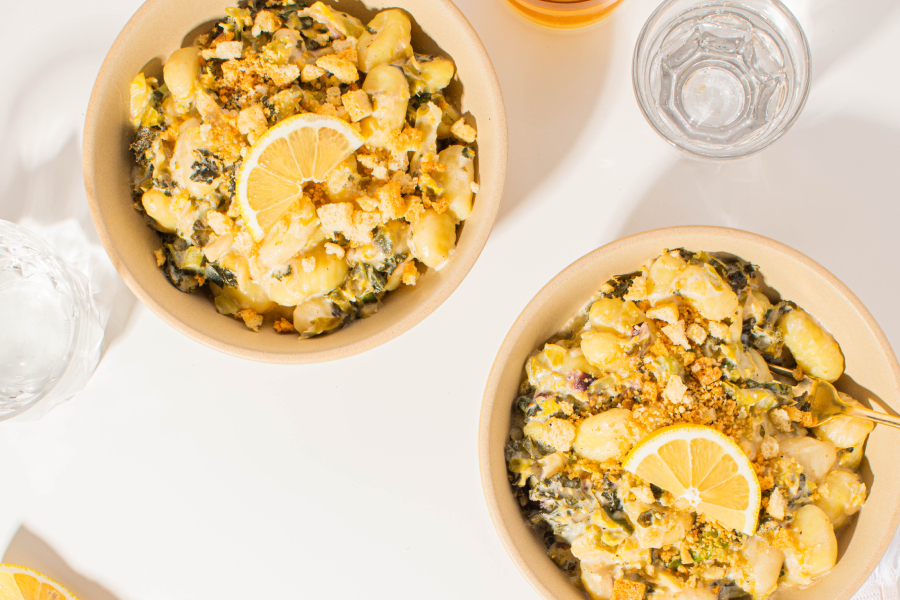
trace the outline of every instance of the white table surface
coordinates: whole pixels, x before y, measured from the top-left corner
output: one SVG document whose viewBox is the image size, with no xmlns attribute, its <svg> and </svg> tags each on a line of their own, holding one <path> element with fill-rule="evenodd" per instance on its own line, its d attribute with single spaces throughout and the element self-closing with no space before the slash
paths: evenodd
<svg viewBox="0 0 900 600">
<path fill-rule="evenodd" d="M 485 509 L 476 463 L 476 428 L 483 386 L 498 346 L 522 308 L 550 278 L 580 256 L 623 235 L 668 224 L 716 224 L 748 229 L 794 246 L 829 268 L 862 298 L 896 347 L 900 344 L 899 271 L 900 75 L 896 60 L 900 29 L 900 4 L 893 0 L 787 0 L 811 39 L 814 78 L 809 103 L 793 129 L 770 149 L 742 161 L 714 164 L 687 161 L 662 142 L 644 121 L 632 95 L 630 68 L 634 40 L 657 0 L 627 0 L 609 20 L 586 30 L 563 32 L 542 29 L 519 18 L 500 0 L 455 0 L 481 36 L 498 71 L 510 118 L 510 167 L 504 202 L 491 238 L 470 275 L 441 309 L 401 338 L 361 356 L 315 367 L 275 367 L 227 357 L 187 340 L 150 313 L 119 282 L 103 291 L 114 306 L 104 358 L 86 390 L 39 422 L 0 424 L 0 553 L 61 574 L 87 600 L 298 598 L 537 598 L 504 554 Z M 85 205 L 79 158 L 84 112 L 96 72 L 118 32 L 141 3 L 137 0 L 5 2 L 0 41 L 3 83 L 0 89 L 0 218 L 16 220 L 29 215 L 46 224 L 74 216 L 95 241 Z M 391 375 L 402 365 L 403 379 Z"/>
</svg>

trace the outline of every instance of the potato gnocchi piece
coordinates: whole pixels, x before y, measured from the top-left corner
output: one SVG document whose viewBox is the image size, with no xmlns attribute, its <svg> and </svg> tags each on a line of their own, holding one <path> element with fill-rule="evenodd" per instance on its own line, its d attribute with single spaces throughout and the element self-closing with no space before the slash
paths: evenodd
<svg viewBox="0 0 900 600">
<path fill-rule="evenodd" d="M 403 73 L 398 67 L 391 65 L 380 65 L 369 72 L 361 88 L 372 97 L 374 109 L 373 116 L 365 118 L 360 122 L 362 126 L 364 135 L 368 137 L 368 144 L 377 147 L 387 147 L 391 134 L 401 129 L 405 122 L 410 95 L 409 87 L 406 78 Z"/>
<path fill-rule="evenodd" d="M 200 48 L 192 46 L 193 47 L 182 48 L 172 53 L 164 65 L 163 70 L 164 81 L 174 97 L 180 100 L 185 100 L 191 97 L 197 88 L 200 71 Z"/>
<path fill-rule="evenodd" d="M 580 456 L 599 462 L 603 462 L 610 459 L 624 456 L 646 433 L 632 417 L 632 412 L 626 409 L 612 409 L 605 412 L 588 417 L 578 426 L 575 441 L 573 447 L 574 452 Z"/>
<path fill-rule="evenodd" d="M 858 417 L 846 416 L 839 416 L 828 422 L 812 429 L 818 439 L 832 443 L 837 449 L 843 449 L 861 446 L 874 428 L 874 423 Z"/>
<path fill-rule="evenodd" d="M 593 331 L 583 335 L 581 343 L 581 349 L 588 361 L 601 368 L 610 366 L 617 362 L 623 357 L 626 341 L 626 339 L 619 335 L 608 331 Z"/>
<path fill-rule="evenodd" d="M 439 213 L 432 209 L 427 209 L 411 224 L 412 238 L 412 249 L 416 258 L 428 267 L 439 270 L 448 262 L 456 246 L 456 226 L 452 216 L 449 212 Z"/>
<path fill-rule="evenodd" d="M 305 256 L 292 258 L 288 263 L 289 269 L 286 275 L 270 283 L 268 291 L 270 297 L 281 306 L 296 306 L 315 296 L 327 293 L 341 285 L 347 277 L 349 270 L 347 263 L 333 254 L 328 254 L 323 246 L 319 246 Z M 303 261 L 310 258 L 314 260 L 314 267 L 311 272 L 304 269 Z"/>
<path fill-rule="evenodd" d="M 359 69 L 364 72 L 369 72 L 377 66 L 389 64 L 402 64 L 414 55 L 411 44 L 411 22 L 405 13 L 397 9 L 381 11 L 366 27 L 366 31 L 360 36 L 358 45 L 359 63 Z"/>
<path fill-rule="evenodd" d="M 445 166 L 445 171 L 434 173 L 434 178 L 442 190 L 441 197 L 449 201 L 449 211 L 457 221 L 464 221 L 471 215 L 473 204 L 473 186 L 475 175 L 474 162 L 467 147 L 455 145 L 445 149 L 438 154 L 437 162 Z"/>
<path fill-rule="evenodd" d="M 822 441 L 809 437 L 786 437 L 778 440 L 780 450 L 782 455 L 793 459 L 803 467 L 803 473 L 814 482 L 819 483 L 823 481 L 825 476 L 834 464 L 837 458 L 837 452 L 834 446 L 829 442 Z"/>
<path fill-rule="evenodd" d="M 680 295 L 689 300 L 702 316 L 710 320 L 717 321 L 727 318 L 734 317 L 739 308 L 739 304 L 737 296 L 727 283 L 722 279 L 712 266 L 708 264 L 702 266 L 690 265 L 684 269 L 674 282 L 674 288 Z"/>
<path fill-rule="evenodd" d="M 141 199 L 142 205 L 146 213 L 156 221 L 159 229 L 167 233 L 174 233 L 178 222 L 177 216 L 172 212 L 172 198 L 160 191 L 155 189 L 151 189 L 144 193 Z"/>
<path fill-rule="evenodd" d="M 823 484 L 819 487 L 815 503 L 826 515 L 835 529 L 844 525 L 850 517 L 858 512 L 866 500 L 866 487 L 857 473 L 840 470 L 833 470 L 827 475 Z"/>
<path fill-rule="evenodd" d="M 292 315 L 292 322 L 296 331 L 304 337 L 315 335 L 334 327 L 337 318 L 334 314 L 334 304 L 322 295 L 306 301 L 296 306 Z"/>
<path fill-rule="evenodd" d="M 604 298 L 592 303 L 589 313 L 590 325 L 599 330 L 613 331 L 624 335 L 634 326 L 646 320 L 645 316 L 633 301 L 626 301 L 616 298 Z"/>
<path fill-rule="evenodd" d="M 655 260 L 649 269 L 648 278 L 648 297 L 652 305 L 655 305 L 672 294 L 673 292 L 672 286 L 678 277 L 688 264 L 679 257 L 668 254 L 664 254 Z"/>
<path fill-rule="evenodd" d="M 240 288 L 228 286 L 222 287 L 216 286 L 213 288 L 215 297 L 221 295 L 234 301 L 239 310 L 246 309 L 250 309 L 259 314 L 263 314 L 269 311 L 275 307 L 275 303 L 271 300 L 266 292 L 263 288 L 252 281 L 247 279 Z"/>
<path fill-rule="evenodd" d="M 593 600 L 610 600 L 612 593 L 614 582 L 613 569 L 611 565 L 594 570 L 582 569 L 581 580 L 589 596 Z"/>
<path fill-rule="evenodd" d="M 431 94 L 441 91 L 449 85 L 455 73 L 455 64 L 450 60 L 444 57 L 415 54 L 403 67 L 406 74 L 412 81 L 411 89 L 414 94 L 424 93 Z"/>
<path fill-rule="evenodd" d="M 779 321 L 778 327 L 784 338 L 784 342 L 804 372 L 815 377 L 831 382 L 835 381 L 843 374 L 844 364 L 844 358 L 839 346 L 831 334 L 817 321 L 804 310 L 798 308 L 784 314 Z"/>
<path fill-rule="evenodd" d="M 826 514 L 816 505 L 805 505 L 797 510 L 789 528 L 794 543 L 785 550 L 785 582 L 807 586 L 817 577 L 827 572 L 836 565 L 837 553 L 837 542 L 833 527 Z"/>
<path fill-rule="evenodd" d="M 741 551 L 741 557 L 747 566 L 739 571 L 741 587 L 755 597 L 765 597 L 775 591 L 785 559 L 785 553 L 770 545 L 762 539 L 754 536 L 746 541 Z"/>
</svg>

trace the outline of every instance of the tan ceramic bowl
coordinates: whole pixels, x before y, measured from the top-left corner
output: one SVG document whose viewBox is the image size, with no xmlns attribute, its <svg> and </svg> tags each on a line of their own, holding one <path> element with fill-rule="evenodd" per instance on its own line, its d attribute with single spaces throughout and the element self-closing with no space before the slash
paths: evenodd
<svg viewBox="0 0 900 600">
<path fill-rule="evenodd" d="M 416 286 L 390 293 L 378 313 L 332 334 L 301 341 L 294 335 L 279 335 L 268 327 L 255 334 L 237 321 L 217 314 L 211 300 L 203 294 L 184 294 L 175 289 L 156 265 L 152 251 L 160 247 L 159 237 L 143 222 L 143 216 L 133 208 L 130 186 L 133 159 L 128 148 L 133 130 L 128 118 L 130 81 L 140 71 L 161 77 L 161 65 L 171 52 L 191 42 L 225 14 L 225 8 L 235 5 L 238 0 L 148 0 L 125 26 L 107 55 L 95 84 L 86 117 L 83 153 L 85 184 L 92 217 L 102 243 L 121 276 L 142 302 L 169 324 L 191 338 L 213 348 L 242 358 L 277 363 L 311 363 L 331 360 L 363 352 L 395 338 L 428 316 L 454 291 L 473 266 L 490 234 L 502 197 L 507 165 L 507 125 L 501 92 L 492 64 L 479 38 L 460 11 L 448 0 L 349 0 L 325 1 L 367 22 L 380 8 L 401 7 L 414 17 L 413 44 L 417 51 L 450 55 L 458 67 L 458 76 L 447 93 L 477 125 L 479 136 L 476 180 L 482 185 L 471 216 L 462 227 L 455 256 L 441 272 L 429 271 Z"/>
<path fill-rule="evenodd" d="M 840 343 L 846 358 L 846 374 L 835 385 L 862 400 L 873 397 L 895 410 L 900 409 L 900 367 L 882 330 L 857 297 L 831 273 L 800 252 L 767 238 L 737 230 L 709 227 L 679 227 L 655 230 L 624 238 L 594 251 L 569 266 L 537 294 L 516 321 L 497 355 L 484 395 L 479 434 L 479 458 L 482 482 L 490 514 L 502 542 L 518 569 L 541 596 L 549 600 L 585 600 L 583 596 L 546 555 L 542 544 L 527 526 L 507 480 L 503 451 L 510 429 L 513 404 L 526 358 L 558 330 L 613 275 L 632 272 L 667 248 L 683 247 L 696 250 L 723 251 L 735 254 L 761 267 L 767 283 L 787 298 L 795 301 L 823 322 Z M 857 518 L 838 533 L 840 559 L 834 570 L 808 589 L 784 591 L 772 596 L 781 600 L 847 600 L 862 585 L 882 557 L 900 520 L 900 472 L 896 467 L 896 450 L 900 432 L 878 425 L 870 437 L 860 474 L 870 490 L 869 499 Z"/>
</svg>

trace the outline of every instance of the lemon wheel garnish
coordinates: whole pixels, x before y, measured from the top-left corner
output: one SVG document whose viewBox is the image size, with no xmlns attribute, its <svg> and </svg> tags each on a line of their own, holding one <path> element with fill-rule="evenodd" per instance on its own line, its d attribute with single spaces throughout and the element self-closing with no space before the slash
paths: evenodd
<svg viewBox="0 0 900 600">
<path fill-rule="evenodd" d="M 14 565 L 2 564 L 0 568 L 0 600 L 77 600 L 75 596 L 59 583 L 44 575 L 29 568 Z"/>
<path fill-rule="evenodd" d="M 302 196 L 304 183 L 312 181 L 323 182 L 329 173 L 362 145 L 366 139 L 346 122 L 335 117 L 306 113 L 287 118 L 267 130 L 250 149 L 238 174 L 236 186 L 236 197 L 244 222 L 255 240 L 260 241 L 271 226 Z"/>
<path fill-rule="evenodd" d="M 729 437 L 710 427 L 684 424 L 666 427 L 656 431 L 636 445 L 625 459 L 623 468 L 644 480 L 688 501 L 698 512 L 724 526 L 752 536 L 757 527 L 761 498 L 760 486 L 751 462 L 742 450 Z"/>
</svg>

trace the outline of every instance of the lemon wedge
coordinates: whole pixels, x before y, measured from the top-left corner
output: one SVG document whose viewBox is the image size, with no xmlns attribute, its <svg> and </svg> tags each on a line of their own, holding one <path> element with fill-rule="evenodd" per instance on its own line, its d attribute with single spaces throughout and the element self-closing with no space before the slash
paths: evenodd
<svg viewBox="0 0 900 600">
<path fill-rule="evenodd" d="M 14 565 L 2 564 L 0 568 L 0 600 L 77 600 L 75 596 L 64 587 L 48 577 L 31 569 Z"/>
<path fill-rule="evenodd" d="M 761 498 L 760 486 L 751 462 L 733 440 L 713 428 L 698 425 L 682 424 L 659 429 L 636 445 L 627 456 L 623 464 L 624 469 L 690 503 L 698 512 L 724 526 L 748 535 L 754 535 L 757 527 Z"/>
<path fill-rule="evenodd" d="M 344 121 L 335 117 L 306 113 L 285 119 L 267 130 L 250 149 L 238 174 L 235 193 L 244 222 L 255 240 L 261 241 L 267 230 L 303 195 L 303 185 L 309 181 L 323 182 L 329 173 L 362 145 L 366 139 Z"/>
</svg>

